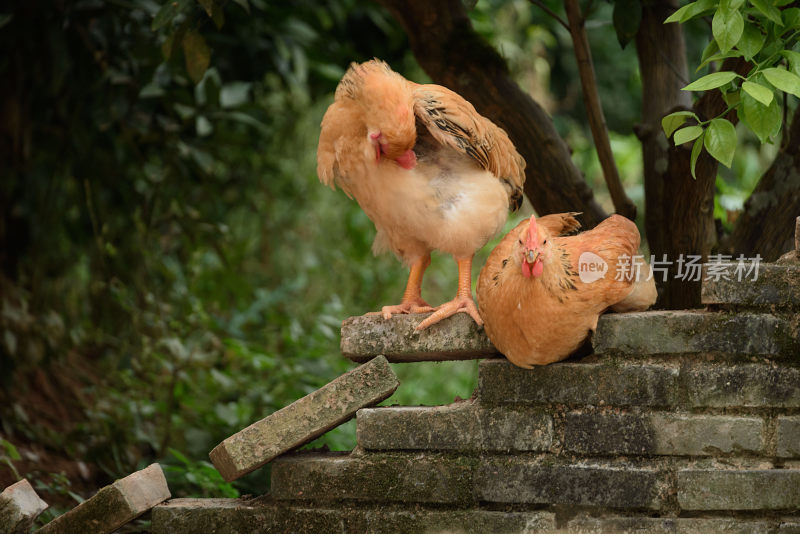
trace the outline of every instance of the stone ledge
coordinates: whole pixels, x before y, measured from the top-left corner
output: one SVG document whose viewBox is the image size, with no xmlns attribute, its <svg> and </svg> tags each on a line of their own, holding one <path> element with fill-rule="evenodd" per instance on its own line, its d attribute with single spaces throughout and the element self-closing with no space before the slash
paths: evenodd
<svg viewBox="0 0 800 534">
<path fill-rule="evenodd" d="M 390 320 L 385 320 L 379 315 L 367 315 L 349 318 L 343 321 L 341 332 L 341 350 L 343 355 L 352 360 L 360 362 L 366 361 L 378 355 L 383 355 L 391 362 L 437 361 L 478 359 L 497 354 L 496 350 L 481 328 L 466 313 L 458 313 L 420 332 L 415 331 L 416 326 L 429 314 L 394 315 Z"/>
<path fill-rule="evenodd" d="M 781 308 L 800 308 L 800 266 L 795 265 L 759 264 L 758 278 L 754 281 L 749 277 L 740 281 L 729 273 L 735 273 L 736 263 L 728 263 L 714 264 L 713 269 L 720 269 L 729 274 L 730 279 L 713 277 L 703 282 L 701 296 L 703 304 L 726 305 L 734 305 L 744 307 L 764 307 L 773 306 Z M 709 264 L 705 264 L 703 270 L 704 279 L 708 277 L 709 269 Z"/>
<path fill-rule="evenodd" d="M 385 358 L 379 357 L 346 373 L 314 392 L 279 410 L 226 439 L 211 451 L 209 455 L 214 465 L 226 481 L 231 481 L 257 469 L 275 458 L 308 442 L 352 418 L 358 409 L 376 404 L 387 398 L 397 389 L 399 382 Z"/>
<path fill-rule="evenodd" d="M 598 327 L 591 341 L 596 354 L 613 354 L 629 356 L 639 356 L 673 354 L 722 353 L 733 355 L 752 355 L 796 359 L 800 349 L 797 326 L 785 317 L 763 313 L 735 313 L 692 311 L 651 311 L 645 312 L 603 315 L 598 323 Z"/>
<path fill-rule="evenodd" d="M 777 456 L 785 458 L 795 458 L 800 457 L 800 416 L 791 416 L 787 417 L 778 417 L 777 422 Z"/>
<path fill-rule="evenodd" d="M 766 408 L 800 408 L 800 368 L 777 366 L 769 364 L 735 364 L 715 362 L 699 362 L 685 363 L 678 367 L 648 363 L 601 359 L 599 363 L 583 363 L 561 362 L 528 370 L 514 366 L 504 359 L 486 359 L 479 364 L 478 399 L 484 405 L 544 405 L 563 404 L 569 406 L 634 406 L 700 408 L 745 407 Z"/>
<path fill-rule="evenodd" d="M 532 534 L 540 532 L 553 532 L 555 528 L 554 514 L 546 511 L 514 512 L 475 510 L 433 510 L 416 507 L 396 508 L 389 506 L 354 507 L 338 503 L 332 508 L 321 507 L 287 506 L 285 502 L 278 503 L 262 498 L 246 501 L 239 499 L 174 499 L 153 510 L 153 534 L 194 534 L 208 532 L 219 534 L 283 534 L 290 532 L 309 534 L 403 534 L 442 533 L 446 532 L 462 534 Z"/>
<path fill-rule="evenodd" d="M 29 532 L 34 521 L 44 510 L 48 508 L 48 504 L 39 497 L 28 480 L 23 479 L 3 489 L 0 495 L 0 534 L 19 534 Z"/>
<path fill-rule="evenodd" d="M 716 456 L 722 454 L 763 454 L 765 423 L 761 418 L 747 417 L 703 415 L 682 415 L 666 413 L 627 414 L 571 412 L 564 417 L 564 449 L 582 454 L 601 455 L 660 455 L 683 456 Z"/>
<path fill-rule="evenodd" d="M 446 450 L 479 452 L 544 451 L 550 448 L 553 437 L 552 418 L 546 414 L 526 408 L 484 408 L 471 401 L 462 401 L 447 406 L 427 407 L 383 407 L 360 410 L 357 415 L 357 439 L 360 447 L 373 450 Z"/>
<path fill-rule="evenodd" d="M 566 527 L 557 532 L 567 534 L 631 534 L 635 533 L 664 534 L 773 534 L 781 524 L 781 519 L 746 519 L 720 518 L 684 518 L 662 517 L 587 517 L 583 516 L 569 520 Z"/>
<path fill-rule="evenodd" d="M 683 510 L 795 510 L 800 508 L 800 469 L 727 469 L 722 467 L 709 469 L 680 469 L 677 474 L 678 503 Z"/>
</svg>

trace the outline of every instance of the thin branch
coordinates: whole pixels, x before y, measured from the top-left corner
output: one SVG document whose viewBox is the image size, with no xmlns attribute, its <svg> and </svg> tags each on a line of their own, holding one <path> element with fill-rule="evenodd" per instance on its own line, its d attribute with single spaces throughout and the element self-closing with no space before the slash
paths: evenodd
<svg viewBox="0 0 800 534">
<path fill-rule="evenodd" d="M 573 42 L 584 98 L 587 114 L 593 138 L 606 183 L 614 205 L 616 212 L 632 220 L 636 218 L 636 208 L 633 202 L 628 198 L 622 185 L 612 152 L 606 123 L 599 97 L 595 75 L 587 36 L 584 25 L 584 20 L 577 0 L 564 0 L 565 9 L 569 23 L 569 29 Z"/>
<path fill-rule="evenodd" d="M 570 30 L 569 25 L 556 13 L 547 6 L 540 0 L 528 0 L 533 4 L 540 8 L 553 18 L 559 23 L 568 31 Z"/>
</svg>

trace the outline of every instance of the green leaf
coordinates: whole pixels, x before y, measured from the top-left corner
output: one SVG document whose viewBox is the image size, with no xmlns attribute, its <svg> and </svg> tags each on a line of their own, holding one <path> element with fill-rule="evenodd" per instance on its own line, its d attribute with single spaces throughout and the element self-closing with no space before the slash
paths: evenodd
<svg viewBox="0 0 800 534">
<path fill-rule="evenodd" d="M 792 72 L 800 77 L 800 53 L 790 50 L 782 50 L 781 54 L 788 60 L 791 72 Z"/>
<path fill-rule="evenodd" d="M 662 118 L 662 128 L 667 138 L 671 136 L 676 129 L 683 125 L 688 118 L 691 117 L 697 118 L 696 114 L 690 111 L 677 111 L 669 114 Z"/>
<path fill-rule="evenodd" d="M 769 0 L 750 0 L 750 3 L 764 15 L 772 21 L 779 25 L 779 26 L 783 26 L 783 24 L 780 11 L 769 2 Z"/>
<path fill-rule="evenodd" d="M 669 17 L 663 23 L 679 22 L 683 23 L 704 13 L 713 9 L 716 4 L 716 0 L 698 0 L 682 7 L 677 10 Z"/>
<path fill-rule="evenodd" d="M 719 45 L 721 53 L 726 53 L 738 43 L 742 35 L 744 27 L 744 21 L 741 13 L 737 10 L 725 11 L 721 8 L 716 11 L 712 21 L 712 34 Z"/>
<path fill-rule="evenodd" d="M 737 110 L 739 117 L 758 137 L 761 142 L 765 143 L 769 141 L 770 137 L 777 135 L 781 128 L 782 120 L 782 114 L 780 105 L 774 97 L 769 106 L 765 106 L 747 93 L 743 92 L 741 96 L 741 105 Z"/>
<path fill-rule="evenodd" d="M 729 58 L 734 57 L 739 57 L 743 55 L 740 51 L 732 50 L 730 52 L 724 53 L 714 55 L 708 58 L 700 64 L 696 70 L 697 73 L 699 71 L 708 64 L 712 62 L 719 61 Z"/>
<path fill-rule="evenodd" d="M 674 135 L 674 142 L 676 146 L 683 144 L 687 142 L 695 139 L 703 134 L 703 128 L 700 126 L 689 126 L 676 131 Z"/>
<path fill-rule="evenodd" d="M 151 30 L 156 31 L 169 24 L 180 12 L 180 4 L 175 0 L 170 0 L 162 6 L 156 14 L 151 24 Z"/>
<path fill-rule="evenodd" d="M 736 46 L 743 54 L 748 61 L 752 59 L 762 48 L 766 37 L 761 31 L 759 27 L 753 24 L 745 23 L 742 37 Z"/>
<path fill-rule="evenodd" d="M 691 154 L 690 163 L 690 167 L 692 176 L 695 180 L 697 178 L 695 173 L 696 163 L 699 156 L 701 152 L 703 145 L 703 141 L 704 135 L 697 138 L 693 145 Z"/>
<path fill-rule="evenodd" d="M 740 77 L 737 73 L 728 71 L 723 71 L 706 75 L 684 87 L 682 90 L 691 91 L 702 91 L 720 87 L 730 82 L 736 78 Z"/>
<path fill-rule="evenodd" d="M 751 96 L 766 106 L 770 104 L 774 96 L 773 91 L 766 87 L 757 83 L 749 81 L 745 81 L 742 85 L 742 89 Z"/>
<path fill-rule="evenodd" d="M 636 35 L 640 26 L 642 15 L 642 6 L 640 0 L 616 0 L 614 4 L 612 19 L 618 40 L 623 49 Z"/>
<path fill-rule="evenodd" d="M 800 77 L 793 73 L 783 69 L 775 68 L 769 68 L 761 71 L 767 81 L 780 90 L 794 95 L 800 98 Z"/>
<path fill-rule="evenodd" d="M 800 8 L 792 7 L 793 8 L 788 8 L 782 11 L 782 19 L 786 30 L 800 27 Z"/>
<path fill-rule="evenodd" d="M 709 123 L 704 140 L 704 145 L 709 154 L 730 169 L 736 148 L 737 138 L 734 125 L 727 120 L 722 118 L 715 118 Z"/>
<path fill-rule="evenodd" d="M 740 90 L 736 90 L 734 91 L 730 91 L 722 93 L 723 98 L 727 106 L 731 108 L 738 106 L 740 99 Z"/>
<path fill-rule="evenodd" d="M 701 59 L 701 63 L 705 63 L 707 59 L 719 53 L 719 46 L 715 39 L 711 39 L 708 44 L 705 48 L 702 54 Z"/>
<path fill-rule="evenodd" d="M 204 38 L 200 34 L 195 31 L 188 31 L 184 36 L 182 43 L 187 71 L 195 84 L 199 83 L 208 68 L 210 61 L 210 50 Z"/>
</svg>

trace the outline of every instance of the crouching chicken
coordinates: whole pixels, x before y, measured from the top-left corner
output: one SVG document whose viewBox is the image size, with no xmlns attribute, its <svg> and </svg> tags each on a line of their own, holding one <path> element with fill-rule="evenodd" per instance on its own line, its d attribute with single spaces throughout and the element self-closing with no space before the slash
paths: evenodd
<svg viewBox="0 0 800 534">
<path fill-rule="evenodd" d="M 498 350 L 517 366 L 529 368 L 562 360 L 581 346 L 590 332 L 596 329 L 599 315 L 610 308 L 615 311 L 642 311 L 654 304 L 657 296 L 655 284 L 649 265 L 636 253 L 640 243 L 640 235 L 634 223 L 620 215 L 612 215 L 593 229 L 576 235 L 565 235 L 580 229 L 575 213 L 565 213 L 524 220 L 505 236 L 490 254 L 479 276 L 477 287 L 478 304 L 485 323 L 485 331 Z"/>
<path fill-rule="evenodd" d="M 382 307 L 381 313 L 387 320 L 392 314 L 435 312 L 416 326 L 419 330 L 458 312 L 468 312 L 478 324 L 482 322 L 472 298 L 471 283 L 471 266 L 474 253 L 503 228 L 509 208 L 516 209 L 521 203 L 525 163 L 504 131 L 478 113 L 471 104 L 457 94 L 441 86 L 414 84 L 393 71 L 382 61 L 374 60 L 361 64 L 352 64 L 336 89 L 335 100 L 323 117 L 317 155 L 319 180 L 334 189 L 336 185 L 359 203 L 378 231 L 372 248 L 376 253 L 389 250 L 411 267 L 401 304 Z M 458 266 L 458 292 L 454 299 L 434 309 L 421 296 L 422 275 L 430 263 L 432 249 L 452 254 Z"/>
</svg>

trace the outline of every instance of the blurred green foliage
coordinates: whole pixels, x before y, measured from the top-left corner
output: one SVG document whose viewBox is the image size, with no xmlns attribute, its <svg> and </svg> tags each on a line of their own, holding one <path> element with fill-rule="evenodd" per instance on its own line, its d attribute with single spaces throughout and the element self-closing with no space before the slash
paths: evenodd
<svg viewBox="0 0 800 534">
<path fill-rule="evenodd" d="M 206 453 L 222 439 L 317 388 L 353 366 L 338 354 L 339 322 L 400 298 L 408 271 L 393 258 L 371 256 L 372 224 L 354 202 L 319 185 L 314 168 L 319 122 L 348 63 L 380 56 L 414 81 L 428 81 L 408 51 L 403 31 L 378 4 L 364 0 L 274 2 L 239 0 L 212 4 L 183 0 L 163 4 L 150 0 L 84 0 L 0 8 L 0 100 L 0 136 L 11 149 L 0 153 L 0 290 L 0 379 L 5 380 L 0 413 L 5 449 L 1 471 L 17 449 L 30 442 L 101 468 L 110 480 L 157 461 L 165 466 L 173 496 L 223 496 L 266 491 L 265 473 L 257 472 L 230 485 L 209 466 Z M 469 13 L 477 29 L 505 56 L 517 81 L 547 107 L 574 150 L 573 156 L 602 202 L 610 206 L 587 129 L 571 43 L 566 30 L 526 0 L 483 0 Z M 599 2 L 588 27 L 613 146 L 627 191 L 642 208 L 641 155 L 632 128 L 638 117 L 641 89 L 632 46 L 621 51 L 614 35 L 611 6 Z M 440 404 L 471 395 L 477 375 L 475 362 L 394 365 L 403 384 L 387 404 Z M 30 400 L 38 387 L 31 376 L 44 367 L 51 381 L 80 390 L 67 420 L 58 424 L 37 418 Z M 733 210 L 745 198 L 763 164 L 756 152 L 738 149 L 743 174 L 725 175 L 720 207 Z M 436 254 L 422 290 L 432 304 L 449 299 L 456 288 L 455 263 L 448 257 Z M 311 444 L 346 450 L 355 445 L 352 421 Z M 45 493 L 70 495 L 70 481 L 61 474 L 33 473 Z M 495 240 L 480 252 L 472 268 L 475 277 Z M 508 230 L 531 211 L 528 204 L 506 224 Z"/>
</svg>

